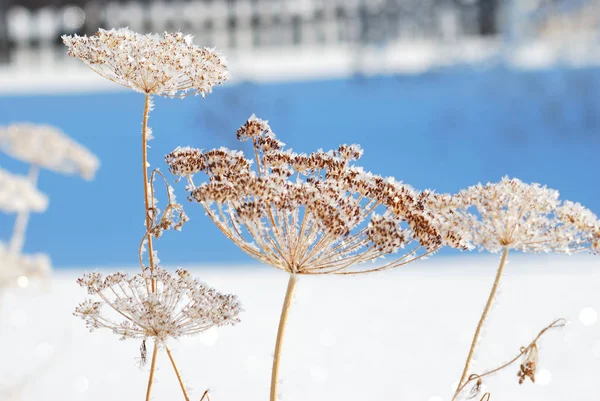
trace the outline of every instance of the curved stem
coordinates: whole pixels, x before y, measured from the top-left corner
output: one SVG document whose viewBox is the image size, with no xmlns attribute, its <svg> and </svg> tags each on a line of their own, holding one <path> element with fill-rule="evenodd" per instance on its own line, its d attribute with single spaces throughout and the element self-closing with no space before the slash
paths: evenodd
<svg viewBox="0 0 600 401">
<path fill-rule="evenodd" d="M 181 388 L 184 395 L 186 401 L 189 401 L 189 397 L 186 391 L 185 386 L 182 379 L 178 369 L 170 351 L 170 349 L 166 346 L 165 345 L 166 351 L 167 353 L 172 365 L 175 372 Z"/>
<path fill-rule="evenodd" d="M 21 252 L 24 242 L 25 235 L 30 213 L 27 209 L 18 213 L 15 223 L 12 236 L 9 245 L 9 253 L 16 255 Z M 32 164 L 30 167 L 27 178 L 30 183 L 36 188 L 37 181 L 39 174 L 39 166 Z"/>
<path fill-rule="evenodd" d="M 154 375 L 155 371 L 157 354 L 158 348 L 157 342 L 155 340 L 151 364 L 149 377 L 146 396 L 146 401 L 150 401 L 151 391 L 153 383 Z"/>
<path fill-rule="evenodd" d="M 151 210 L 154 207 L 153 202 L 154 195 L 149 193 L 148 171 L 147 154 L 147 141 L 148 121 L 150 101 L 150 95 L 146 93 L 145 98 L 142 127 L 142 158 L 143 168 L 144 190 L 145 215 L 146 227 L 148 231 L 152 225 L 152 220 L 150 216 Z M 154 271 L 154 260 L 152 239 L 152 235 L 148 232 L 147 238 L 149 257 L 151 273 Z M 155 292 L 155 282 L 153 279 L 152 284 L 152 292 Z"/>
<path fill-rule="evenodd" d="M 271 382 L 270 401 L 277 401 L 277 396 L 278 379 L 279 373 L 280 359 L 285 328 L 293 294 L 296 284 L 297 278 L 294 273 L 290 273 L 290 275 L 284 301 L 280 318 L 276 342 L 272 371 Z"/>
<path fill-rule="evenodd" d="M 508 252 L 508 248 L 506 246 L 503 251 L 502 255 L 495 279 L 487 302 L 478 324 L 476 331 L 473 338 L 467 359 L 465 363 L 464 369 L 456 391 L 455 396 L 459 391 L 467 379 L 472 360 L 483 325 L 491 307 L 501 279 Z"/>
</svg>

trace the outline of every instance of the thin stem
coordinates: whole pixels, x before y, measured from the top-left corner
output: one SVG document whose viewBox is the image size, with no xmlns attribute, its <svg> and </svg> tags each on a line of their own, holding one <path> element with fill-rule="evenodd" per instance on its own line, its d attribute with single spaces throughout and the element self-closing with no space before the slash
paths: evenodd
<svg viewBox="0 0 600 401">
<path fill-rule="evenodd" d="M 551 329 L 556 328 L 564 327 L 566 323 L 565 319 L 561 318 L 556 320 L 549 325 L 542 329 L 538 334 L 530 343 L 527 347 L 522 347 L 519 352 L 514 358 L 498 367 L 481 374 L 471 374 L 467 380 L 460 386 L 455 394 L 452 399 L 452 401 L 455 401 L 459 395 L 467 386 L 471 382 L 493 374 L 510 366 L 525 354 L 533 347 L 536 346 L 537 342 L 545 333 Z M 481 400 L 484 400 L 485 395 L 490 393 L 485 393 Z"/>
<path fill-rule="evenodd" d="M 146 401 L 150 401 L 151 391 L 153 383 L 154 375 L 155 371 L 157 354 L 158 348 L 157 342 L 155 340 L 151 364 L 149 377 L 148 384 L 147 388 Z"/>
<path fill-rule="evenodd" d="M 25 210 L 18 213 L 15 223 L 12 236 L 9 245 L 9 253 L 16 255 L 20 253 L 23 247 L 25 235 L 30 213 L 29 210 Z M 30 167 L 27 178 L 34 188 L 36 186 L 39 173 L 39 167 L 33 163 Z"/>
<path fill-rule="evenodd" d="M 278 376 L 279 376 L 280 359 L 285 328 L 293 294 L 296 284 L 297 278 L 294 273 L 290 273 L 290 275 L 280 318 L 277 336 L 272 370 L 271 383 L 270 401 L 276 401 L 277 399 Z"/>
<path fill-rule="evenodd" d="M 143 168 L 144 190 L 145 216 L 147 230 L 149 230 L 152 225 L 152 220 L 150 216 L 151 210 L 153 210 L 153 193 L 151 199 L 150 199 L 148 176 L 147 149 L 147 141 L 148 121 L 150 101 L 150 95 L 146 93 L 145 98 L 142 127 L 142 158 Z M 153 251 L 152 236 L 149 232 L 147 235 L 148 248 L 150 265 L 151 272 L 154 272 L 154 260 Z M 153 278 L 152 283 L 152 292 L 155 292 L 156 288 L 155 280 Z"/>
<path fill-rule="evenodd" d="M 187 393 L 181 376 L 175 362 L 170 350 L 167 346 L 165 346 L 166 350 L 167 353 L 172 365 L 175 372 L 181 388 L 184 395 L 186 401 L 189 401 L 189 397 Z"/>
<path fill-rule="evenodd" d="M 503 251 L 502 255 L 495 279 L 487 302 L 478 324 L 475 334 L 472 341 L 470 349 L 463 371 L 460 381 L 455 394 L 459 392 L 462 386 L 465 382 L 467 380 L 468 374 L 472 360 L 483 325 L 491 307 L 498 287 L 501 279 L 508 252 L 508 247 L 505 247 Z"/>
</svg>

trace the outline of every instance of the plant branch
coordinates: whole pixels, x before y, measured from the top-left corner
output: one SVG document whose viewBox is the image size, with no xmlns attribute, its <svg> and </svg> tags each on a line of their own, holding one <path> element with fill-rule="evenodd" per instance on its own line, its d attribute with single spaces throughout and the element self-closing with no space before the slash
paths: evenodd
<svg viewBox="0 0 600 401">
<path fill-rule="evenodd" d="M 458 387 L 456 391 L 455 396 L 458 394 L 461 387 L 467 379 L 470 367 L 479 338 L 483 325 L 493 303 L 494 298 L 498 288 L 502 275 L 508 253 L 508 249 L 506 246 L 503 251 L 500 263 L 497 272 L 496 277 L 483 312 L 481 316 L 474 335 L 469 352 Z"/>
<path fill-rule="evenodd" d="M 289 279 L 281 314 L 280 319 L 277 336 L 272 371 L 271 382 L 270 401 L 276 401 L 277 399 L 278 378 L 279 374 L 280 360 L 284 333 L 292 298 L 296 284 L 297 278 L 294 273 L 290 273 Z"/>
</svg>

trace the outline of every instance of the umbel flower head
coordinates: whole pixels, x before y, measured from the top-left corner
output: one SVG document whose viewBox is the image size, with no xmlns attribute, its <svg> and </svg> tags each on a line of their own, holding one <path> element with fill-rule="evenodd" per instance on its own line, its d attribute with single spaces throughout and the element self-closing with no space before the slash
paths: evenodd
<svg viewBox="0 0 600 401">
<path fill-rule="evenodd" d="M 574 252 L 598 246 L 594 236 L 600 229 L 600 222 L 591 211 L 579 204 L 568 201 L 560 202 L 558 191 L 536 184 L 527 184 L 518 179 L 505 177 L 498 183 L 479 184 L 468 188 L 454 196 L 429 194 L 429 202 L 440 210 L 449 224 L 459 227 L 474 246 L 495 253 L 505 248 L 519 250 L 525 252 Z"/>
<path fill-rule="evenodd" d="M 11 252 L 9 248 L 0 241 L 0 288 L 5 287 L 13 286 L 19 278 L 24 277 L 31 279 L 40 279 L 44 280 L 48 277 L 51 270 L 51 262 L 49 256 L 41 253 L 33 254 L 24 254 Z"/>
<path fill-rule="evenodd" d="M 97 157 L 84 147 L 70 138 L 58 128 L 48 125 L 40 125 L 28 123 L 17 123 L 4 127 L 0 127 L 0 149 L 10 156 L 28 163 L 60 173 L 67 174 L 76 174 L 88 180 L 93 178 L 99 166 L 99 161 Z"/>
<path fill-rule="evenodd" d="M 99 297 L 100 301 L 86 300 L 77 307 L 74 314 L 84 319 L 90 331 L 100 328 L 108 328 L 123 339 L 130 338 L 145 339 L 151 337 L 163 344 L 167 339 L 200 333 L 214 326 L 224 326 L 238 323 L 241 306 L 236 296 L 222 294 L 192 278 L 188 270 L 178 269 L 174 275 L 157 266 L 153 272 L 148 267 L 142 272 L 131 276 L 123 273 L 110 274 L 103 279 L 101 273 L 88 273 L 78 280 L 78 284 L 87 289 L 89 294 Z M 113 310 L 114 317 L 121 318 L 119 322 L 114 321 L 113 317 L 102 313 L 103 306 Z M 153 280 L 157 288 L 153 293 L 150 289 Z"/>
<path fill-rule="evenodd" d="M 194 94 L 200 94 L 204 96 L 212 91 L 212 87 L 225 81 L 228 76 L 227 66 L 224 58 L 212 49 L 195 46 L 192 42 L 192 36 L 179 33 L 165 33 L 161 36 L 154 34 L 138 34 L 126 28 L 108 30 L 100 29 L 94 36 L 62 36 L 63 41 L 68 48 L 68 54 L 83 61 L 87 66 L 106 79 L 140 92 L 162 96 L 179 97 Z"/>
<path fill-rule="evenodd" d="M 434 252 L 445 245 L 461 248 L 465 246 L 460 236 L 436 217 L 435 211 L 419 200 L 419 194 L 408 185 L 368 173 L 352 164 L 363 154 L 359 145 L 342 145 L 335 151 L 298 154 L 284 148 L 284 144 L 276 138 L 267 122 L 252 116 L 237 132 L 238 140 L 252 142 L 254 150 L 254 161 L 246 158 L 243 153 L 223 148 L 206 151 L 190 148 L 178 148 L 165 157 L 172 173 L 188 179 L 190 200 L 200 203 L 220 230 L 247 253 L 262 262 L 295 274 L 353 273 L 348 270 L 351 266 L 403 250 L 402 255 L 381 266 L 361 270 L 361 272 L 386 269 L 404 264 Z M 209 178 L 201 183 L 195 182 L 193 175 L 203 173 Z"/>
<path fill-rule="evenodd" d="M 30 182 L 24 177 L 14 175 L 0 168 L 0 210 L 7 213 L 12 213 L 29 211 L 42 212 L 46 210 L 48 206 L 48 198 L 42 193 Z"/>
</svg>

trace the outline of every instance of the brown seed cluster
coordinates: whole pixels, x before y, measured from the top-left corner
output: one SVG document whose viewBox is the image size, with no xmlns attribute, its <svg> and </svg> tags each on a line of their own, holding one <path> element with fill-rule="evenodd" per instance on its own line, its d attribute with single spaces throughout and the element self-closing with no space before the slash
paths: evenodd
<svg viewBox="0 0 600 401">
<path fill-rule="evenodd" d="M 523 384 L 528 377 L 532 383 L 535 383 L 535 374 L 537 369 L 538 361 L 538 349 L 537 344 L 534 343 L 524 355 L 517 375 L 519 379 L 519 384 Z"/>
<path fill-rule="evenodd" d="M 440 219 L 421 195 L 408 185 L 366 172 L 352 163 L 361 157 L 362 149 L 357 145 L 343 145 L 332 151 L 319 151 L 308 154 L 297 153 L 284 149 L 285 144 L 278 140 L 266 121 L 252 117 L 236 132 L 240 141 L 253 141 L 254 156 L 246 158 L 243 153 L 223 148 L 203 152 L 199 149 L 179 148 L 165 157 L 171 172 L 189 180 L 190 200 L 203 204 L 209 216 L 224 233 L 247 253 L 261 261 L 292 273 L 302 274 L 353 273 L 352 266 L 406 249 L 402 256 L 380 266 L 358 270 L 362 272 L 395 267 L 436 251 L 444 245 L 465 249 L 462 238 Z M 208 179 L 198 182 L 196 178 L 201 171 Z"/>
</svg>

